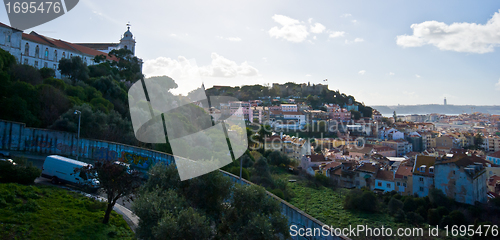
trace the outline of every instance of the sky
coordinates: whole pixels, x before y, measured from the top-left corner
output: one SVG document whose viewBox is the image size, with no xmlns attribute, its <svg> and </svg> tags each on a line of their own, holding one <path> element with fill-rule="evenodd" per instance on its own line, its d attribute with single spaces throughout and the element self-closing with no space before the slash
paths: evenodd
<svg viewBox="0 0 500 240">
<path fill-rule="evenodd" d="M 49 22 L 24 31 L 28 33 L 34 31 L 43 35 L 76 43 L 83 42 L 118 42 L 129 21 L 136 41 L 136 55 L 144 60 L 143 72 L 145 76 L 199 74 L 208 89 L 213 85 L 227 85 L 234 86 L 293 82 L 297 83 L 328 84 L 330 90 L 339 90 L 368 105 L 389 105 L 442 104 L 445 96 L 449 105 L 500 105 L 500 1 L 356 1 L 302 1 L 288 0 L 264 1 L 260 0 L 246 1 L 193 1 L 81 0 L 76 7 L 62 16 Z M 0 22 L 10 24 L 5 9 L 0 9 Z"/>
</svg>

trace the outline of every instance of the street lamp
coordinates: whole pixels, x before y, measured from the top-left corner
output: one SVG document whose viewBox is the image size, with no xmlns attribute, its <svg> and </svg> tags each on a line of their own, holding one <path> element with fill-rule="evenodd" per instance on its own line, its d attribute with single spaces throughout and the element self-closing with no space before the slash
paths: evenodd
<svg viewBox="0 0 500 240">
<path fill-rule="evenodd" d="M 78 132 L 77 145 L 77 149 L 76 160 L 78 160 L 79 156 L 79 150 L 80 144 L 79 146 L 80 134 L 80 125 L 81 115 L 81 111 L 77 110 L 75 110 L 74 114 L 78 114 Z"/>
</svg>

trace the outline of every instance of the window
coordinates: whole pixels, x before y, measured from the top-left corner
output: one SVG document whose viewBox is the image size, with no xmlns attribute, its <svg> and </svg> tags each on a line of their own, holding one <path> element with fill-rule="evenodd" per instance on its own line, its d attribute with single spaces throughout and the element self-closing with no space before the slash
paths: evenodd
<svg viewBox="0 0 500 240">
<path fill-rule="evenodd" d="M 382 186 L 382 183 L 380 182 L 378 182 L 378 186 Z"/>
<path fill-rule="evenodd" d="M 87 180 L 88 179 L 86 174 L 84 172 L 80 172 L 79 177 L 84 180 Z"/>
<path fill-rule="evenodd" d="M 57 50 L 55 50 L 54 53 L 54 61 L 57 61 Z"/>
<path fill-rule="evenodd" d="M 72 58 L 72 54 L 70 54 L 70 58 Z"/>
<path fill-rule="evenodd" d="M 391 188 L 391 184 L 389 183 L 388 182 L 386 186 L 388 187 L 386 188 Z"/>
<path fill-rule="evenodd" d="M 400 186 L 401 185 L 400 182 L 397 182 L 397 186 Z"/>
<path fill-rule="evenodd" d="M 128 49 L 126 45 L 125 46 L 125 47 L 123 48 Z"/>
<path fill-rule="evenodd" d="M 419 188 L 420 192 L 423 192 L 425 190 L 423 189 L 425 188 L 421 187 Z"/>
<path fill-rule="evenodd" d="M 25 54 L 24 52 L 25 56 L 29 56 L 29 45 L 27 42 L 25 45 Z"/>
<path fill-rule="evenodd" d="M 10 43 L 11 41 L 11 37 L 10 33 L 7 37 L 7 42 Z"/>
<path fill-rule="evenodd" d="M 24 64 L 28 64 L 28 59 L 24 59 Z"/>
<path fill-rule="evenodd" d="M 65 56 L 65 52 L 63 52 L 62 57 L 63 58 L 65 58 L 66 54 Z"/>
<path fill-rule="evenodd" d="M 47 61 L 49 53 L 48 51 L 48 48 L 46 48 L 45 51 L 44 57 Z"/>
<path fill-rule="evenodd" d="M 433 168 L 429 168 L 429 172 L 432 173 L 433 173 L 434 168 L 433 170 Z"/>
<path fill-rule="evenodd" d="M 35 67 L 38 68 L 38 61 L 35 61 Z"/>
<path fill-rule="evenodd" d="M 407 179 L 407 176 L 403 176 L 403 179 Z"/>
<path fill-rule="evenodd" d="M 38 58 L 39 58 L 39 54 L 40 50 L 38 45 L 37 44 L 35 51 L 35 57 Z"/>
<path fill-rule="evenodd" d="M 423 182 L 424 180 L 423 176 L 422 178 L 421 176 L 419 179 L 420 182 Z"/>
<path fill-rule="evenodd" d="M 48 68 L 48 63 L 46 61 L 44 64 L 44 68 Z"/>
<path fill-rule="evenodd" d="M 405 183 L 403 183 L 403 187 L 406 187 L 408 185 Z"/>
<path fill-rule="evenodd" d="M 53 68 L 55 71 L 57 67 L 56 64 L 53 64 Z"/>
</svg>

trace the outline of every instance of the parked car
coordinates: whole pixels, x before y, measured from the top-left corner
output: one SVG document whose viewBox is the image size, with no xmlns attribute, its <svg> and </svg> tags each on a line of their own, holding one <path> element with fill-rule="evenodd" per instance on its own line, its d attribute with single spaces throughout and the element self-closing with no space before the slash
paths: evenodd
<svg viewBox="0 0 500 240">
<path fill-rule="evenodd" d="M 50 179 L 53 184 L 63 183 L 75 185 L 83 187 L 87 187 L 91 189 L 89 190 L 96 191 L 99 187 L 99 181 L 95 177 L 89 176 L 85 173 L 76 171 L 74 170 L 90 165 L 87 163 L 83 162 L 61 156 L 55 155 L 49 155 L 45 160 L 42 169 L 42 177 Z"/>
<path fill-rule="evenodd" d="M 0 159 L 0 161 L 4 161 L 9 162 L 13 165 L 18 165 L 11 159 Z"/>
</svg>

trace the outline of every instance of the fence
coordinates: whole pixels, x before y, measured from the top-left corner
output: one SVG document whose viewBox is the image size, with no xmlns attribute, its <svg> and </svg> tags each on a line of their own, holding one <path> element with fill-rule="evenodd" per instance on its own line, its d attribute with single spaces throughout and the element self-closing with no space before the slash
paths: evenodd
<svg viewBox="0 0 500 240">
<path fill-rule="evenodd" d="M 72 133 L 44 129 L 28 128 L 22 123 L 0 120 L 0 150 L 35 153 L 45 155 L 58 154 L 56 155 L 74 156 L 78 153 L 79 157 L 97 160 L 107 160 L 127 162 L 136 167 L 145 170 L 159 162 L 169 165 L 175 161 L 172 155 L 148 149 L 117 143 L 98 140 L 85 139 L 81 139 L 78 145 L 76 134 Z M 268 195 L 280 202 L 280 206 L 283 214 L 288 217 L 290 227 L 295 226 L 296 230 L 301 229 L 304 237 L 297 235 L 292 239 L 350 239 L 343 236 L 333 236 L 325 232 L 322 228 L 325 224 L 307 214 L 285 201 L 268 192 Z M 221 170 L 223 174 L 229 177 L 235 182 L 245 184 L 254 184 L 246 180 L 240 181 L 238 177 L 232 174 Z M 310 229 L 312 233 L 319 236 L 305 236 L 305 229 Z"/>
</svg>

